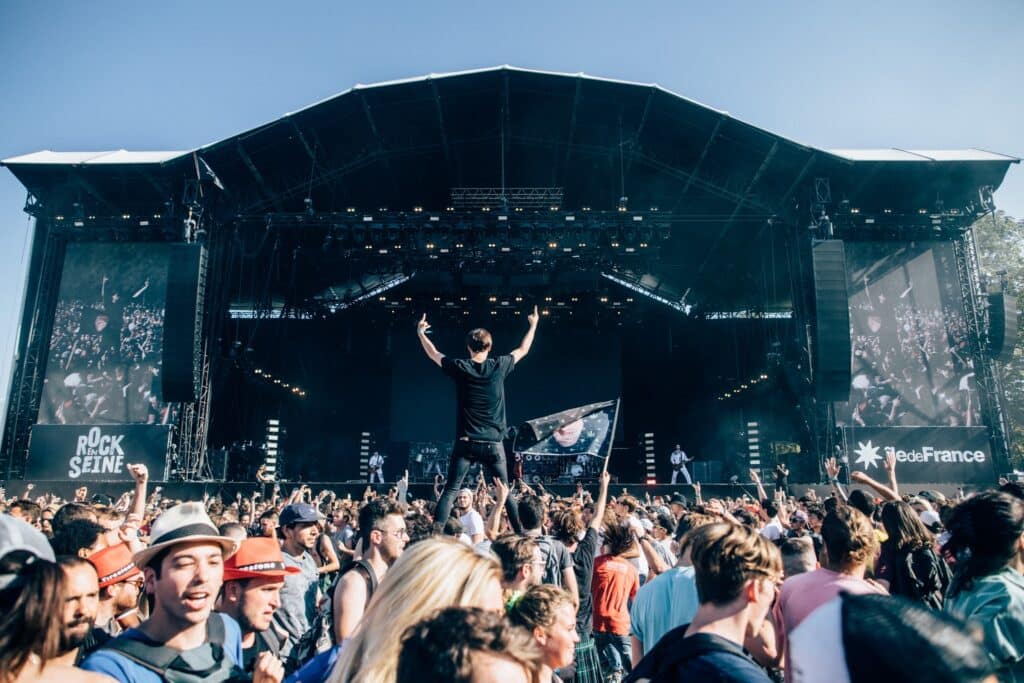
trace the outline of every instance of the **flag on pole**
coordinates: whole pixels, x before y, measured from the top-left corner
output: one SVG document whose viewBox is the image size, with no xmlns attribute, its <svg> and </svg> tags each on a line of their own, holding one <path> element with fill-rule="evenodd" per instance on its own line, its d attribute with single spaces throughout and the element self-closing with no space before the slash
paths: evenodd
<svg viewBox="0 0 1024 683">
<path fill-rule="evenodd" d="M 556 456 L 586 456 L 607 458 L 610 452 L 617 420 L 618 401 L 614 400 L 580 406 L 527 421 L 517 432 L 514 449 L 522 454 Z"/>
</svg>

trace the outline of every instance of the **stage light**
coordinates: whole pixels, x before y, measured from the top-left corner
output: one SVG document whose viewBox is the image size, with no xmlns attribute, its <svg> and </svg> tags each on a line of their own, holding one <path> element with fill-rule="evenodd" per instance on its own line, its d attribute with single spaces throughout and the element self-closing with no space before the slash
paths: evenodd
<svg viewBox="0 0 1024 683">
<path fill-rule="evenodd" d="M 550 302 L 554 299 L 550 296 L 547 296 L 543 299 L 547 302 Z"/>
<path fill-rule="evenodd" d="M 413 210 L 415 213 L 422 213 L 423 209 L 423 207 L 421 206 L 415 206 L 414 205 Z"/>
<path fill-rule="evenodd" d="M 602 276 L 630 290 L 641 294 L 653 300 L 663 304 L 678 311 L 688 315 L 692 307 L 680 301 L 672 301 L 660 295 L 648 290 L 639 284 L 626 280 L 607 272 L 601 272 Z"/>
<path fill-rule="evenodd" d="M 347 213 L 355 213 L 356 211 L 357 210 L 353 207 L 347 207 L 346 209 Z"/>
<path fill-rule="evenodd" d="M 488 300 L 493 303 L 497 301 L 497 297 L 495 296 L 490 296 Z"/>
<path fill-rule="evenodd" d="M 435 244 L 431 242 L 429 242 L 425 244 L 425 248 L 429 250 L 433 250 L 435 248 Z"/>
<path fill-rule="evenodd" d="M 621 245 L 617 242 L 612 242 L 610 246 L 614 248 L 617 248 Z"/>
<path fill-rule="evenodd" d="M 490 207 L 485 206 L 481 208 L 482 212 L 490 212 Z"/>
<path fill-rule="evenodd" d="M 552 249 L 556 249 L 558 247 L 558 243 L 556 242 L 549 242 L 548 244 L 548 248 Z"/>
</svg>

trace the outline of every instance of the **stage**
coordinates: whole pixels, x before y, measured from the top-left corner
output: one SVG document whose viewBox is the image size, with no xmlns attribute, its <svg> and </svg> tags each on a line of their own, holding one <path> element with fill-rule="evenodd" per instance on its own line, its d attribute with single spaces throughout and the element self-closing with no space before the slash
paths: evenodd
<svg viewBox="0 0 1024 683">
<path fill-rule="evenodd" d="M 981 281 L 971 225 L 994 209 L 991 196 L 1016 158 L 980 151 L 825 150 L 808 147 L 655 86 L 505 66 L 357 87 L 265 125 L 188 152 L 119 152 L 95 157 L 45 151 L 3 161 L 30 192 L 26 208 L 36 222 L 0 459 L 0 475 L 9 481 L 73 478 L 128 481 L 122 464 L 143 462 L 175 491 L 238 491 L 233 481 L 254 481 L 257 468 L 289 480 L 365 480 L 372 453 L 384 454 L 386 477 L 408 470 L 421 480 L 444 468 L 454 434 L 455 389 L 419 347 L 414 324 L 426 313 L 439 352 L 463 357 L 467 330 L 486 326 L 498 355 L 518 347 L 534 305 L 541 311 L 536 341 L 506 383 L 509 427 L 588 403 L 618 401 L 610 469 L 626 481 L 671 480 L 670 454 L 679 444 L 698 480 L 723 481 L 786 464 L 792 482 L 821 482 L 824 458 L 849 456 L 850 466 L 875 475 L 886 452 L 898 455 L 907 480 L 988 483 L 1008 468 L 1008 433 L 996 363 L 1013 352 L 1017 317 L 998 319 Z M 565 481 L 573 466 L 558 450 L 523 463 L 529 481 Z M 358 484 L 329 483 L 345 493 L 362 494 Z"/>
<path fill-rule="evenodd" d="M 261 496 L 270 496 L 273 484 L 261 486 L 248 482 L 166 482 L 154 481 L 149 483 L 149 493 L 161 486 L 160 495 L 164 498 L 183 501 L 203 499 L 204 495 L 220 496 L 223 501 L 230 502 L 240 494 L 246 498 L 259 491 Z M 75 490 L 84 485 L 88 487 L 88 497 L 98 493 L 111 496 L 114 500 L 133 487 L 122 482 L 24 481 L 7 481 L 0 484 L 5 486 L 8 498 L 21 495 L 26 484 L 33 483 L 32 498 L 51 492 L 67 500 L 74 500 Z M 621 495 L 624 490 L 631 495 L 643 500 L 647 494 L 667 496 L 678 492 L 692 504 L 694 498 L 693 488 L 685 485 L 675 486 L 664 484 L 647 485 L 639 483 L 614 482 L 610 487 L 609 496 Z M 349 496 L 356 500 L 361 500 L 368 486 L 379 494 L 386 494 L 394 487 L 394 483 L 370 484 L 363 482 L 307 482 L 315 497 L 322 489 L 331 491 L 341 498 Z M 756 497 L 756 487 L 748 482 L 744 484 L 717 483 L 702 484 L 702 496 L 705 501 L 716 498 Z M 901 494 L 914 494 L 926 490 L 938 491 L 951 498 L 956 496 L 959 485 L 946 483 L 922 483 L 901 485 Z M 819 499 L 830 496 L 830 487 L 821 485 L 790 485 L 790 492 L 793 497 L 801 497 L 813 489 Z M 409 486 L 410 499 L 435 500 L 433 485 L 414 483 Z M 575 485 L 553 484 L 543 488 L 547 492 L 560 497 L 572 497 L 576 491 Z M 299 482 L 285 482 L 280 485 L 285 495 L 303 484 Z M 967 484 L 962 486 L 967 494 L 991 487 Z M 585 489 L 596 497 L 598 491 L 595 485 L 585 485 Z M 775 495 L 773 486 L 769 485 L 764 487 L 769 496 Z"/>
</svg>

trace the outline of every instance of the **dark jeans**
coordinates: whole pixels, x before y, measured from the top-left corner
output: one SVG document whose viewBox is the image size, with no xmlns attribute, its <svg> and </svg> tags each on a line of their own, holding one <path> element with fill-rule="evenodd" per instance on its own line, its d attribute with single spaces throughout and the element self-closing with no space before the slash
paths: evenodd
<svg viewBox="0 0 1024 683">
<path fill-rule="evenodd" d="M 628 673 L 632 670 L 631 665 L 631 644 L 629 636 L 620 635 L 608 633 L 594 632 L 593 636 L 598 653 L 601 668 L 607 674 L 614 672 L 621 672 Z"/>
<path fill-rule="evenodd" d="M 488 484 L 492 483 L 493 478 L 498 478 L 508 486 L 508 476 L 504 448 L 502 442 L 486 442 L 457 440 L 453 448 L 447 479 L 437 507 L 435 518 L 436 523 L 443 525 L 447 522 L 455 499 L 464 479 L 472 464 L 479 463 L 482 467 Z M 519 519 L 516 501 L 510 495 L 505 504 L 510 523 L 516 533 L 521 533 L 522 529 Z"/>
</svg>

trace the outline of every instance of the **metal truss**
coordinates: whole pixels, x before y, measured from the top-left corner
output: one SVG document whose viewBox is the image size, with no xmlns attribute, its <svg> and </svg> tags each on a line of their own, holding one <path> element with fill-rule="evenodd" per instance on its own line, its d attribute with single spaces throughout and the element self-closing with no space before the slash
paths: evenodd
<svg viewBox="0 0 1024 683">
<path fill-rule="evenodd" d="M 11 398 L 8 408 L 0 460 L 0 472 L 6 480 L 23 478 L 27 458 L 31 425 L 36 423 L 40 404 L 66 241 L 62 235 L 47 225 L 45 229 L 44 243 L 33 297 L 25 300 L 33 307 L 21 358 L 17 360 L 13 370 Z"/>
<path fill-rule="evenodd" d="M 953 241 L 953 245 L 963 305 L 966 315 L 971 356 L 974 362 L 975 378 L 978 386 L 979 402 L 982 418 L 988 428 L 993 458 L 999 471 L 1004 471 L 1009 467 L 1010 459 L 1009 441 L 1010 425 L 1003 407 L 1003 392 L 999 373 L 994 360 L 989 354 L 988 311 L 984 305 L 979 265 L 973 229 L 966 229 L 959 240 Z"/>
<path fill-rule="evenodd" d="M 478 208 L 507 208 L 540 209 L 561 206 L 564 194 L 563 187 L 490 188 L 486 187 L 463 187 L 451 189 L 452 206 L 457 209 Z"/>
</svg>

